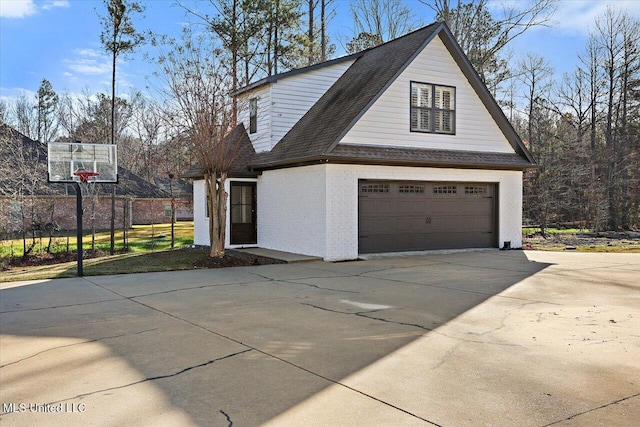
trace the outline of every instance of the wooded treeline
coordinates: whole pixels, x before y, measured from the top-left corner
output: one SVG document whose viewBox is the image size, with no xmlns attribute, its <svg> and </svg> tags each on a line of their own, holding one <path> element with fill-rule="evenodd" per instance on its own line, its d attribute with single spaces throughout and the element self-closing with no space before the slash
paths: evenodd
<svg viewBox="0 0 640 427">
<path fill-rule="evenodd" d="M 540 168 L 526 172 L 524 183 L 524 219 L 527 224 L 544 226 L 573 223 L 597 229 L 627 229 L 640 227 L 640 22 L 626 13 L 612 8 L 597 18 L 575 71 L 558 78 L 543 56 L 509 51 L 510 42 L 532 27 L 550 26 L 555 6 L 554 0 L 511 1 L 501 10 L 489 7 L 487 0 L 421 0 L 423 8 L 434 11 L 437 19 L 446 22 L 481 77 L 537 160 Z M 216 84 L 216 90 L 202 95 L 220 97 L 260 78 L 333 58 L 338 42 L 347 53 L 365 49 L 399 36 L 426 23 L 415 20 L 409 3 L 402 0 L 351 0 L 351 36 L 341 39 L 327 30 L 335 11 L 334 0 L 211 0 L 200 2 L 177 0 L 177 4 L 188 13 L 192 26 L 178 41 L 159 34 L 147 35 L 148 59 L 159 64 L 148 93 L 137 90 L 119 94 L 114 103 L 114 126 L 120 164 L 149 180 L 181 172 L 198 161 L 193 145 L 197 124 L 187 126 L 193 105 L 208 105 L 226 128 L 233 125 L 238 107 L 230 97 L 222 103 L 183 103 L 179 95 L 166 88 L 192 86 L 196 74 L 202 83 Z M 45 78 L 35 97 L 21 96 L 10 104 L 0 103 L 0 119 L 31 138 L 46 141 L 56 140 L 111 141 L 111 96 L 103 93 L 57 94 Z"/>
<path fill-rule="evenodd" d="M 525 173 L 524 200 L 524 217 L 527 222 L 544 227 L 562 224 L 580 225 L 597 230 L 622 230 L 640 227 L 640 21 L 623 12 L 608 9 L 606 13 L 596 19 L 595 26 L 584 49 L 580 54 L 580 63 L 573 72 L 564 74 L 560 80 L 554 79 L 552 68 L 543 57 L 530 53 L 517 62 L 512 77 L 513 83 L 520 86 L 525 104 L 524 111 L 513 112 L 512 121 L 541 168 Z"/>
</svg>

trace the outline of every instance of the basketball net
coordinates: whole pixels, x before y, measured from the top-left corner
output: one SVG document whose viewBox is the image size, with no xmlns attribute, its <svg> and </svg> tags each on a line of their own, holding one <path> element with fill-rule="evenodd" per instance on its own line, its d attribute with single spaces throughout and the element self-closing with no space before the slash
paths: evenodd
<svg viewBox="0 0 640 427">
<path fill-rule="evenodd" d="M 78 183 L 81 189 L 82 195 L 84 197 L 89 197 L 93 195 L 95 187 L 96 179 L 99 175 L 99 173 L 82 169 L 78 169 L 73 174 L 79 178 Z"/>
</svg>

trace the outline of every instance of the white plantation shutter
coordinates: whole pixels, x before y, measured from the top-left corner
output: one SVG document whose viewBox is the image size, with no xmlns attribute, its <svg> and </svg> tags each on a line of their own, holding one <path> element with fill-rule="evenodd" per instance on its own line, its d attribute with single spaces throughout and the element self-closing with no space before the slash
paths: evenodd
<svg viewBox="0 0 640 427">
<path fill-rule="evenodd" d="M 431 96 L 432 86 L 427 84 L 413 83 L 412 86 L 411 98 L 411 102 L 412 106 L 431 108 Z"/>
<path fill-rule="evenodd" d="M 441 133 L 454 133 L 455 107 L 455 88 L 452 87 L 436 86 L 434 91 L 435 93 L 435 109 L 434 131 Z"/>
<path fill-rule="evenodd" d="M 435 108 L 439 109 L 450 110 L 454 110 L 455 108 L 454 95 L 455 97 L 455 88 L 449 87 L 435 86 Z"/>
<path fill-rule="evenodd" d="M 410 127 L 412 131 L 444 133 L 455 134 L 455 87 L 439 86 L 425 83 L 411 82 Z"/>
</svg>

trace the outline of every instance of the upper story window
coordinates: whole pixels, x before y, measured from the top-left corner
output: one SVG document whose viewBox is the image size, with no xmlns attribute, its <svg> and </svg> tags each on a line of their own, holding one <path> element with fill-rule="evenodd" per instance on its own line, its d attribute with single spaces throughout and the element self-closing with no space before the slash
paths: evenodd
<svg viewBox="0 0 640 427">
<path fill-rule="evenodd" d="M 455 87 L 445 86 L 425 83 L 411 82 L 410 130 L 417 132 L 455 134 Z"/>
<path fill-rule="evenodd" d="M 251 98 L 249 101 L 249 133 L 252 134 L 257 132 L 257 126 L 258 104 L 258 98 Z"/>
</svg>

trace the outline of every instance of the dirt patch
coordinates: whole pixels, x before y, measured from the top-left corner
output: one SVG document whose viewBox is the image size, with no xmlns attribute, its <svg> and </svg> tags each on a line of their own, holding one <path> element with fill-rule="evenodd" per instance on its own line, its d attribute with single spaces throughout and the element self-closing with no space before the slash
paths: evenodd
<svg viewBox="0 0 640 427">
<path fill-rule="evenodd" d="M 276 264 L 282 264 L 287 263 L 284 261 L 267 257 L 245 253 L 229 249 L 225 250 L 225 256 L 221 258 L 213 258 L 206 256 L 194 262 L 194 268 L 219 268 L 245 266 Z"/>
<path fill-rule="evenodd" d="M 563 233 L 542 235 L 539 233 L 528 235 L 523 237 L 523 249 L 536 250 L 594 252 L 640 252 L 640 232 L 612 232 L 590 233 L 584 233 L 567 234 Z"/>
</svg>

